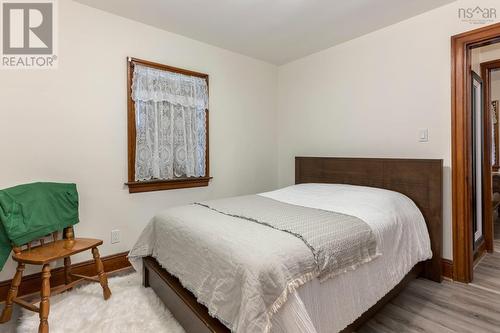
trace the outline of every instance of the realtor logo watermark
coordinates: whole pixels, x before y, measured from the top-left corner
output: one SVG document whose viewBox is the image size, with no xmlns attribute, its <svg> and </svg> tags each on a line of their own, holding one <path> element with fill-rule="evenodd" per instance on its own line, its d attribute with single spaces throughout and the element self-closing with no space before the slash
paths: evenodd
<svg viewBox="0 0 500 333">
<path fill-rule="evenodd" d="M 9 0 L 0 0 L 2 24 L 1 25 L 2 31 L 1 36 L 2 40 L 0 69 L 19 69 L 54 68 L 57 66 L 56 43 L 55 4 L 55 0 L 33 0 L 29 1 Z"/>
<path fill-rule="evenodd" d="M 463 22 L 467 22 L 471 24 L 485 24 L 494 22 L 497 17 L 497 12 L 496 8 L 492 8 L 476 6 L 477 7 L 461 8 L 458 9 L 458 18 Z"/>
</svg>

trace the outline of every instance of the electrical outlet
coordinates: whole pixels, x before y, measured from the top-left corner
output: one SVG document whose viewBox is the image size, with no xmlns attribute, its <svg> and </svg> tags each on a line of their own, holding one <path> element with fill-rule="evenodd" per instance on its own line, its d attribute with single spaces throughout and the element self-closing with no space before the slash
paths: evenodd
<svg viewBox="0 0 500 333">
<path fill-rule="evenodd" d="M 120 230 L 112 230 L 111 233 L 111 244 L 119 243 L 120 241 Z"/>
</svg>

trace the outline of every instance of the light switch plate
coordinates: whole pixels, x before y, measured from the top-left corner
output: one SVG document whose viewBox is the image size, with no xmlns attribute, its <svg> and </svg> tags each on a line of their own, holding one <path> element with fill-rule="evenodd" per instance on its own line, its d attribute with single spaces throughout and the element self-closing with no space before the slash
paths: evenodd
<svg viewBox="0 0 500 333">
<path fill-rule="evenodd" d="M 419 142 L 427 142 L 429 141 L 428 130 L 428 129 L 424 128 L 426 129 L 419 129 Z"/>
</svg>

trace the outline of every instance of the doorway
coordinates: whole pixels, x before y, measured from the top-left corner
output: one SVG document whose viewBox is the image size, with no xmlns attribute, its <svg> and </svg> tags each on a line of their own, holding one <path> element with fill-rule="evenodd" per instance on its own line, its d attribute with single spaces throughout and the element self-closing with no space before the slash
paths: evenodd
<svg viewBox="0 0 500 333">
<path fill-rule="evenodd" d="M 489 108 L 485 108 L 483 103 L 478 103 L 479 91 L 482 84 L 480 75 L 474 76 L 471 64 L 472 50 L 484 46 L 500 42 L 500 23 L 492 25 L 457 35 L 451 38 L 452 82 L 452 212 L 453 234 L 453 279 L 462 282 L 471 282 L 473 278 L 473 271 L 474 253 L 480 251 L 481 243 L 486 248 L 488 234 L 493 237 L 492 195 L 492 148 L 492 121 L 489 117 Z"/>
<path fill-rule="evenodd" d="M 500 147 L 499 125 L 500 121 L 499 115 L 500 97 L 500 44 L 498 43 L 481 48 L 485 53 L 489 55 L 486 59 L 482 59 L 480 64 L 481 76 L 483 80 L 484 92 L 484 109 L 488 109 L 491 122 L 491 140 L 492 190 L 492 219 L 486 221 L 485 237 L 486 249 L 489 253 L 495 251 L 500 252 Z M 489 58 L 496 58 L 491 60 Z"/>
<path fill-rule="evenodd" d="M 499 152 L 499 134 L 498 107 L 500 96 L 500 43 L 493 43 L 488 45 L 470 46 L 470 74 L 471 78 L 470 97 L 472 160 L 472 177 L 471 184 L 472 206 L 472 241 L 474 264 L 487 252 L 494 252 L 495 222 L 499 223 L 500 193 Z M 496 227 L 498 237 L 500 232 L 500 228 Z"/>
</svg>

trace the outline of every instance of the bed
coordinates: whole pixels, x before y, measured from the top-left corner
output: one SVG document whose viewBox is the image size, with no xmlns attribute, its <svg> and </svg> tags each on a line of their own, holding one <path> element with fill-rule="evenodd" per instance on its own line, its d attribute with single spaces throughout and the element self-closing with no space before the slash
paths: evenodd
<svg viewBox="0 0 500 333">
<path fill-rule="evenodd" d="M 297 157 L 295 161 L 295 185 L 258 196 L 298 207 L 307 207 L 319 211 L 339 211 L 348 215 L 358 216 L 369 225 L 378 244 L 377 255 L 371 255 L 365 263 L 321 281 L 317 274 L 288 283 L 279 303 L 273 303 L 266 326 L 251 326 L 262 318 L 250 303 L 267 292 L 239 299 L 241 291 L 223 278 L 242 266 L 238 259 L 248 255 L 238 247 L 250 249 L 248 256 L 258 269 L 264 267 L 264 278 L 259 272 L 258 281 L 271 276 L 271 284 L 278 284 L 283 272 L 279 271 L 274 275 L 266 273 L 265 269 L 275 270 L 280 261 L 273 261 L 273 250 L 280 256 L 289 256 L 292 263 L 301 252 L 304 257 L 308 249 L 299 239 L 277 230 L 254 223 L 241 224 L 238 228 L 245 232 L 226 230 L 233 228 L 235 216 L 224 216 L 220 211 L 205 209 L 204 205 L 188 209 L 200 211 L 198 217 L 190 217 L 163 230 L 164 223 L 152 224 L 143 234 L 129 256 L 135 268 L 143 270 L 144 285 L 153 288 L 187 332 L 230 332 L 229 327 L 234 331 L 245 332 L 260 331 L 278 333 L 306 332 L 311 333 L 336 332 L 352 332 L 399 292 L 413 278 L 421 276 L 437 282 L 441 280 L 442 196 L 442 160 Z M 205 222 L 211 219 L 217 221 L 210 228 L 217 228 L 219 221 L 222 229 L 212 233 L 212 241 L 204 241 L 203 236 L 213 230 L 190 232 L 183 229 L 192 224 L 191 230 L 204 228 Z M 178 233 L 179 243 L 162 241 L 160 235 Z M 213 293 L 206 290 L 211 278 L 216 280 L 210 283 L 222 286 Z M 187 211 L 178 210 L 175 219 L 182 220 Z M 292 266 L 307 266 L 309 261 L 305 260 Z M 171 215 L 163 216 L 159 214 L 156 219 L 172 219 Z M 254 268 L 239 275 L 246 276 L 255 272 Z M 220 234 L 220 244 L 210 247 L 209 243 L 216 244 Z M 237 299 L 236 304 L 224 307 Z M 220 272 L 212 267 L 222 267 Z M 267 310 L 270 305 L 263 302 Z"/>
</svg>

